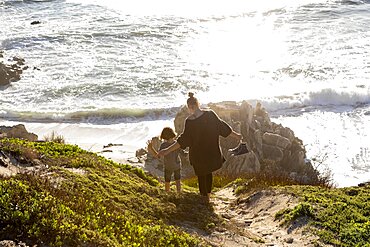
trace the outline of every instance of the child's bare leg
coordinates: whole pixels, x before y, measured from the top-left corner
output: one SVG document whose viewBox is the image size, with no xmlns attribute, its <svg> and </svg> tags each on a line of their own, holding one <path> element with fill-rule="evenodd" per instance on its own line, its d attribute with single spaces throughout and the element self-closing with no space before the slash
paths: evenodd
<svg viewBox="0 0 370 247">
<path fill-rule="evenodd" d="M 181 181 L 180 180 L 176 180 L 176 186 L 178 194 L 180 191 L 181 193 Z"/>
<path fill-rule="evenodd" d="M 170 191 L 170 182 L 165 182 L 165 191 L 168 192 Z"/>
</svg>

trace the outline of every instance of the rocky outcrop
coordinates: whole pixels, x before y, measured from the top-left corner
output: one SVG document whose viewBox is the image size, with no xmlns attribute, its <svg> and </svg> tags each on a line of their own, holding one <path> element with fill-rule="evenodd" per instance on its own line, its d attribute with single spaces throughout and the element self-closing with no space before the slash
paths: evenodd
<svg viewBox="0 0 370 247">
<path fill-rule="evenodd" d="M 12 82 L 20 80 L 20 77 L 24 70 L 28 68 L 25 64 L 25 60 L 21 58 L 17 57 L 14 57 L 8 61 L 8 64 L 4 63 L 0 60 L 0 86 L 7 86 Z M 3 58 L 3 53 L 4 52 L 0 51 L 0 58 Z"/>
<path fill-rule="evenodd" d="M 23 124 L 19 124 L 11 127 L 5 126 L 0 126 L 0 138 L 6 137 L 11 138 L 16 138 L 23 139 L 31 141 L 36 141 L 38 140 L 38 136 L 36 134 L 28 132 Z"/>
<path fill-rule="evenodd" d="M 279 124 L 272 122 L 266 110 L 258 102 L 255 107 L 245 101 L 240 103 L 232 102 L 211 103 L 207 106 L 214 111 L 236 131 L 243 135 L 243 140 L 247 145 L 250 152 L 246 154 L 235 156 L 230 155 L 229 149 L 235 148 L 238 144 L 232 137 L 220 138 L 220 145 L 226 160 L 219 172 L 231 176 L 238 176 L 263 172 L 278 176 L 286 176 L 299 182 L 307 184 L 314 184 L 318 182 L 318 173 L 306 159 L 306 151 L 301 140 L 295 136 L 292 130 Z M 174 121 L 175 129 L 176 133 L 182 133 L 184 126 L 184 122 L 188 115 L 187 107 L 183 107 L 177 114 Z M 191 167 L 187 157 L 182 157 L 183 173 L 186 176 L 194 175 L 188 167 Z M 149 153 L 148 157 L 151 158 Z"/>
</svg>

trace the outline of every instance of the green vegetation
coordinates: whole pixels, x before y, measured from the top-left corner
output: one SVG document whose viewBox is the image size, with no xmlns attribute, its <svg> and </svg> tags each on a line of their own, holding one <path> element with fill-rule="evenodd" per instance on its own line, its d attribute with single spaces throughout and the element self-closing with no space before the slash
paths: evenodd
<svg viewBox="0 0 370 247">
<path fill-rule="evenodd" d="M 300 203 L 292 209 L 288 208 L 285 209 L 279 212 L 275 215 L 275 218 L 278 219 L 284 216 L 284 220 L 282 223 L 282 225 L 291 222 L 300 218 L 301 217 L 313 217 L 314 215 L 314 210 L 312 206 L 308 203 L 307 202 L 304 202 Z"/>
<path fill-rule="evenodd" d="M 264 189 L 272 189 L 282 193 L 290 194 L 300 199 L 300 202 L 293 208 L 287 208 L 278 212 L 274 217 L 278 220 L 282 220 L 281 225 L 287 227 L 297 221 L 304 220 L 315 235 L 319 236 L 322 242 L 336 246 L 351 247 L 357 247 L 370 246 L 370 185 L 362 187 L 334 188 L 330 188 L 330 186 L 317 186 L 295 185 L 292 181 L 273 178 L 269 179 L 262 176 L 257 176 L 252 179 L 237 179 L 230 185 L 235 187 L 235 193 L 241 197 L 247 197 L 256 191 Z"/>
<path fill-rule="evenodd" d="M 0 239 L 15 239 L 31 244 L 44 244 L 52 246 L 207 246 L 201 240 L 183 231 L 177 225 L 185 222 L 191 226 L 207 231 L 221 222 L 209 206 L 201 203 L 201 199 L 196 193 L 187 191 L 181 194 L 172 193 L 166 194 L 154 177 L 148 175 L 142 170 L 128 165 L 118 164 L 95 154 L 81 149 L 76 146 L 53 142 L 31 142 L 15 139 L 1 139 L 0 144 L 0 149 L 9 154 L 28 166 L 34 166 L 35 171 L 27 174 L 19 174 L 10 178 L 0 178 Z"/>
<path fill-rule="evenodd" d="M 357 187 L 333 189 L 329 189 L 320 187 L 306 186 L 294 186 L 285 188 L 288 192 L 300 197 L 303 201 L 295 207 L 292 211 L 285 213 L 286 220 L 295 220 L 299 216 L 308 216 L 310 220 L 310 224 L 316 228 L 316 233 L 325 243 L 332 244 L 336 246 L 356 246 L 361 247 L 366 246 L 370 246 L 370 187 Z"/>
</svg>

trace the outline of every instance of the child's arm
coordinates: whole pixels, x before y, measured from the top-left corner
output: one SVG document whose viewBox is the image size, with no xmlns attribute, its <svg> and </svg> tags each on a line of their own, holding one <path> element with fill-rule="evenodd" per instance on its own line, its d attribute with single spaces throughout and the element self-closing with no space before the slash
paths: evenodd
<svg viewBox="0 0 370 247">
<path fill-rule="evenodd" d="M 155 158 L 159 159 L 158 153 L 154 148 L 151 140 L 147 142 L 148 148 L 148 152 L 152 154 Z"/>
<path fill-rule="evenodd" d="M 174 151 L 179 148 L 180 148 L 180 144 L 175 141 L 172 145 L 166 148 L 159 151 L 158 154 L 159 157 L 164 156 L 168 154 L 173 151 Z"/>
</svg>

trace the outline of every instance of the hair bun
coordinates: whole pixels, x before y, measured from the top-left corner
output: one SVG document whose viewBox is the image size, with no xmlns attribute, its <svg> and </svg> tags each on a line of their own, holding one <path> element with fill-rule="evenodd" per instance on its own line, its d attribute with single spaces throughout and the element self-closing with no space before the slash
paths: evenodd
<svg viewBox="0 0 370 247">
<path fill-rule="evenodd" d="M 194 93 L 190 92 L 188 94 L 189 98 L 193 98 L 194 97 Z"/>
</svg>

